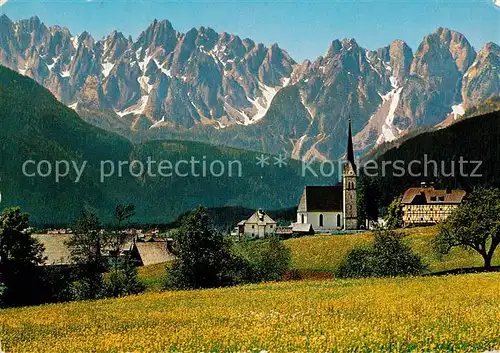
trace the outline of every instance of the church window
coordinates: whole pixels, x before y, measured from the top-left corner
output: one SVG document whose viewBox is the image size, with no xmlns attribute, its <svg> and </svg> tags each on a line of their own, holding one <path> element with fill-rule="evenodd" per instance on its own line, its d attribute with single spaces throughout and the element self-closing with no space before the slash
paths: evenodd
<svg viewBox="0 0 500 353">
<path fill-rule="evenodd" d="M 340 227 L 341 225 L 341 217 L 339 213 L 337 216 L 337 227 Z"/>
<path fill-rule="evenodd" d="M 323 227 L 324 223 L 324 219 L 323 214 L 320 214 L 319 217 L 319 226 L 322 227 Z"/>
<path fill-rule="evenodd" d="M 304 215 L 301 215 L 301 223 L 304 224 L 305 223 L 305 219 Z"/>
</svg>

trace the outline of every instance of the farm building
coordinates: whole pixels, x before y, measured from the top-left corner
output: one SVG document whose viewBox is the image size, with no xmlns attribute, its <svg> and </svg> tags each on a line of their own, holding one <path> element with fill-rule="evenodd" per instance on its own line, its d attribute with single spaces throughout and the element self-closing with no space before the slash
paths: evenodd
<svg viewBox="0 0 500 353">
<path fill-rule="evenodd" d="M 403 222 L 404 226 L 421 225 L 430 225 L 438 223 L 447 218 L 462 202 L 466 194 L 465 190 L 438 190 L 424 184 L 420 187 L 409 188 L 404 194 L 402 200 Z"/>
<path fill-rule="evenodd" d="M 132 255 L 139 263 L 141 266 L 145 266 L 168 262 L 175 260 L 175 256 L 172 252 L 172 242 L 174 241 L 170 240 L 153 240 L 145 242 L 134 242 L 131 249 Z"/>
</svg>

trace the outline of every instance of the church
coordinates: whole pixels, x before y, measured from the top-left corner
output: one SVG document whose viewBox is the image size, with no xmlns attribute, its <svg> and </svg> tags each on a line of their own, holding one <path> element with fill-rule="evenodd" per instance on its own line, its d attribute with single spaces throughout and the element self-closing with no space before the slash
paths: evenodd
<svg viewBox="0 0 500 353">
<path fill-rule="evenodd" d="M 315 232 L 333 232 L 343 230 L 357 230 L 357 193 L 356 195 L 357 183 L 356 166 L 355 164 L 352 137 L 351 120 L 349 120 L 348 136 L 346 156 L 346 162 L 343 168 L 342 177 L 342 183 L 330 186 L 305 186 L 297 211 L 297 224 L 310 224 Z"/>
</svg>

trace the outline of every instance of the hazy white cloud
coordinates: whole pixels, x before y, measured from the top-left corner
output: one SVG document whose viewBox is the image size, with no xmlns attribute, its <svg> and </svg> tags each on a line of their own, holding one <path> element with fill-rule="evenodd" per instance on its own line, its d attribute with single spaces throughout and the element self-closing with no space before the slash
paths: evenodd
<svg viewBox="0 0 500 353">
<path fill-rule="evenodd" d="M 496 6 L 500 7 L 500 0 L 492 0 Z"/>
<path fill-rule="evenodd" d="M 0 0 L 0 7 L 1 7 L 7 3 L 9 1 L 7 0 Z M 500 0 L 496 0 L 499 1 L 500 1 Z"/>
</svg>

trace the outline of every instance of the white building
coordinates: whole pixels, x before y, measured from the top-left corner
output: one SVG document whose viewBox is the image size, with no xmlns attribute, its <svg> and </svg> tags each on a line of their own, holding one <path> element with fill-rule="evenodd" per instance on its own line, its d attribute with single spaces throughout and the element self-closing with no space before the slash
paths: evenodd
<svg viewBox="0 0 500 353">
<path fill-rule="evenodd" d="M 276 232 L 277 224 L 273 219 L 262 210 L 258 210 L 249 218 L 238 223 L 238 234 L 241 236 L 245 235 L 246 236 L 254 238 L 263 238 Z"/>
<path fill-rule="evenodd" d="M 306 186 L 303 192 L 297 211 L 297 223 L 302 224 L 311 224 L 315 232 L 331 232 L 341 230 L 357 230 L 357 179 L 352 140 L 351 123 L 349 120 L 348 140 L 346 156 L 347 160 L 343 170 L 343 179 L 342 183 L 331 186 Z"/>
<path fill-rule="evenodd" d="M 303 192 L 297 212 L 297 223 L 304 224 L 311 224 L 315 232 L 322 232 L 342 230 L 344 226 L 343 199 L 343 189 L 341 184 L 334 186 L 306 186 Z"/>
</svg>

